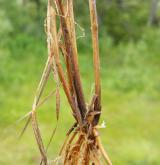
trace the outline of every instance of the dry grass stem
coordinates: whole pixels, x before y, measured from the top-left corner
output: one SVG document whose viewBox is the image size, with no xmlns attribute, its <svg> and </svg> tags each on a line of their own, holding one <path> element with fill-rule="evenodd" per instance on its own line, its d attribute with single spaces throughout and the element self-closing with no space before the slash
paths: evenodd
<svg viewBox="0 0 160 165">
<path fill-rule="evenodd" d="M 53 137 L 56 131 L 57 127 L 54 129 L 52 135 L 48 144 L 45 149 L 40 132 L 39 125 L 36 118 L 36 109 L 42 104 L 47 101 L 49 97 L 53 96 L 53 92 L 43 100 L 40 100 L 49 77 L 53 75 L 56 86 L 56 90 L 54 91 L 56 99 L 56 117 L 58 122 L 59 118 L 60 106 L 60 83 L 62 87 L 72 111 L 72 115 L 75 120 L 75 122 L 66 135 L 66 139 L 59 152 L 59 157 L 53 162 L 65 165 L 100 165 L 103 158 L 108 165 L 112 165 L 111 161 L 108 155 L 105 151 L 101 142 L 100 137 L 98 131 L 98 127 L 99 120 L 101 113 L 101 92 L 100 69 L 99 49 L 98 32 L 98 24 L 96 6 L 96 0 L 89 0 L 89 5 L 91 25 L 92 42 L 93 52 L 93 66 L 95 80 L 94 93 L 92 96 L 91 102 L 88 105 L 85 100 L 81 79 L 81 77 L 79 69 L 78 58 L 77 41 L 75 25 L 76 25 L 74 18 L 73 0 L 48 0 L 47 12 L 46 25 L 47 43 L 48 49 L 48 58 L 39 84 L 34 101 L 32 108 L 32 112 L 28 114 L 28 120 L 22 132 L 23 133 L 32 118 L 32 124 L 35 136 L 41 155 L 41 164 L 48 165 L 47 155 L 47 151 Z M 64 69 L 62 63 L 64 64 L 66 69 Z M 62 58 L 60 57 L 62 53 Z"/>
</svg>

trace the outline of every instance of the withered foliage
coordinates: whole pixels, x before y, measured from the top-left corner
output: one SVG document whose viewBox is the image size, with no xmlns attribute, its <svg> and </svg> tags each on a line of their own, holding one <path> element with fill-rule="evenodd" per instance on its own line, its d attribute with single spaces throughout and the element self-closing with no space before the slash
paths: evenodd
<svg viewBox="0 0 160 165">
<path fill-rule="evenodd" d="M 95 90 L 90 105 L 86 104 L 80 76 L 78 61 L 78 55 L 76 39 L 75 25 L 73 5 L 74 0 L 48 0 L 47 10 L 46 25 L 46 29 L 48 49 L 48 57 L 42 76 L 41 80 L 38 87 L 35 99 L 33 104 L 32 111 L 28 114 L 29 118 L 25 127 L 24 131 L 30 121 L 32 121 L 32 124 L 37 143 L 41 154 L 41 164 L 47 165 L 50 162 L 47 159 L 47 148 L 45 148 L 42 140 L 36 117 L 36 109 L 44 102 L 54 93 L 56 97 L 56 112 L 57 120 L 59 119 L 60 101 L 60 93 L 59 91 L 60 85 L 62 86 L 71 108 L 73 117 L 75 118 L 75 122 L 66 135 L 66 139 L 61 149 L 57 158 L 52 164 L 75 165 L 95 165 L 106 164 L 110 165 L 112 164 L 101 143 L 98 131 L 98 124 L 101 113 L 101 94 L 100 71 L 99 49 L 98 40 L 98 28 L 96 6 L 96 0 L 89 0 L 89 5 L 91 25 L 92 40 L 93 54 L 93 66 L 95 81 Z M 45 99 L 40 102 L 40 99 L 48 79 L 52 74 L 52 72 L 56 85 L 56 90 L 50 94 Z M 66 66 L 66 70 L 62 67 L 62 63 L 61 59 Z M 62 54 L 63 58 L 60 57 Z"/>
</svg>

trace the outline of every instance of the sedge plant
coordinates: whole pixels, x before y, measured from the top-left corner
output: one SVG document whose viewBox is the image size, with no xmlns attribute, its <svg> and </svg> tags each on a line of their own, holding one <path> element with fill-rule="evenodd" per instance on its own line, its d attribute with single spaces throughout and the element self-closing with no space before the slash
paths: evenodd
<svg viewBox="0 0 160 165">
<path fill-rule="evenodd" d="M 59 155 L 58 154 L 59 159 L 55 159 L 53 164 L 74 165 L 99 165 L 105 161 L 105 164 L 111 165 L 112 163 L 104 149 L 99 135 L 98 129 L 98 125 L 101 113 L 101 92 L 100 69 L 99 49 L 98 32 L 98 26 L 96 6 L 96 0 L 89 0 L 90 19 L 91 25 L 92 42 L 93 54 L 93 65 L 95 84 L 94 89 L 94 93 L 90 103 L 86 104 L 85 98 L 81 81 L 80 70 L 79 72 L 78 56 L 76 36 L 74 15 L 73 4 L 74 0 L 48 0 L 47 9 L 46 26 L 45 31 L 46 29 L 48 52 L 48 57 L 36 94 L 32 108 L 32 111 L 28 113 L 29 118 L 26 125 L 24 131 L 31 120 L 34 132 L 41 156 L 41 164 L 48 165 L 47 155 L 47 151 L 48 145 L 45 149 L 42 139 L 36 116 L 36 111 L 39 106 L 44 102 L 54 93 L 56 97 L 56 112 L 57 120 L 59 119 L 60 101 L 60 87 L 61 85 L 67 98 L 67 99 L 72 111 L 71 115 L 75 118 L 75 122 L 69 130 L 66 135 L 66 139 L 60 150 Z M 56 89 L 48 96 L 44 100 L 40 100 L 46 84 L 48 79 L 52 74 L 56 83 Z M 65 66 L 65 71 L 62 65 L 62 59 Z"/>
</svg>

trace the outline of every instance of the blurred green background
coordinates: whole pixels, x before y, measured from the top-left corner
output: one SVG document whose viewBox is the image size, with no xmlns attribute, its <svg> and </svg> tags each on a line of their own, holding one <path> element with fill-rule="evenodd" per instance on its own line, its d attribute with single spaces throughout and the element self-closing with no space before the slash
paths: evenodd
<svg viewBox="0 0 160 165">
<path fill-rule="evenodd" d="M 104 146 L 108 152 L 113 162 L 113 165 L 160 165 L 160 133 L 159 129 L 160 123 L 160 30 L 160 0 L 97 0 L 98 15 L 99 23 L 99 38 L 101 63 L 102 91 L 103 111 L 101 121 L 105 121 L 107 125 L 105 129 L 101 129 L 100 132 Z M 13 1 L 5 0 L 0 0 L 0 109 L 0 165 L 33 165 L 38 164 L 40 155 L 36 144 L 31 125 L 20 140 L 18 137 L 24 125 L 25 121 L 18 123 L 16 121 L 30 111 L 36 88 L 41 76 L 47 56 L 46 39 L 44 28 L 44 22 L 46 15 L 46 0 L 17 0 Z M 88 5 L 87 1 L 74 0 L 76 21 L 79 25 L 85 29 L 85 37 L 78 39 L 79 61 L 84 89 L 87 103 L 90 99 L 94 80 L 92 66 L 92 52 L 89 17 Z M 65 134 L 72 124 L 73 120 L 69 106 L 62 91 L 61 92 L 61 105 L 60 120 L 58 124 L 58 129 L 48 152 L 50 161 L 55 158 L 65 138 Z M 38 119 L 43 136 L 44 141 L 46 146 L 52 131 L 56 124 L 55 111 L 55 98 L 54 96 L 38 110 Z M 50 90 L 55 89 L 55 84 L 52 77 L 50 80 L 45 91 L 44 96 L 48 94 Z M 81 29 L 77 26 L 77 37 L 83 35 Z"/>
</svg>

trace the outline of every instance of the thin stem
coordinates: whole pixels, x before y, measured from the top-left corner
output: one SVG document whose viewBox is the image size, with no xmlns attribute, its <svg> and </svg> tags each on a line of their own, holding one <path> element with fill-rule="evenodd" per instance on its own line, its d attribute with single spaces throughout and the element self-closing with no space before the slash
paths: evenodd
<svg viewBox="0 0 160 165">
<path fill-rule="evenodd" d="M 103 157 L 107 163 L 108 165 L 112 165 L 112 163 L 110 159 L 103 146 L 100 138 L 96 129 L 94 129 L 93 131 L 94 133 L 95 138 L 96 137 L 97 144 L 99 148 L 99 149 L 101 152 Z"/>
<path fill-rule="evenodd" d="M 68 29 L 66 18 L 61 16 L 60 19 L 63 33 L 65 48 L 66 48 L 67 56 L 71 69 L 70 67 L 70 72 L 69 70 L 72 79 L 73 87 L 75 90 L 78 106 L 81 113 L 82 118 L 83 120 L 86 112 L 86 108 L 85 103 L 84 96 L 81 83 L 79 69 L 78 65 L 78 61 L 76 47 L 74 41 L 75 41 L 74 37 L 72 40 L 70 33 L 71 33 L 69 27 Z M 56 0 L 60 15 L 64 15 L 64 9 L 61 0 Z M 72 12 L 72 6 L 69 6 L 69 11 L 71 10 Z M 69 25 L 72 25 L 72 29 L 74 29 L 73 23 Z M 72 16 L 71 17 L 73 22 L 73 15 L 71 12 Z M 72 4 L 71 1 L 70 4 Z"/>
<path fill-rule="evenodd" d="M 59 75 L 60 80 L 62 83 L 62 85 L 67 97 L 72 109 L 74 114 L 75 114 L 76 119 L 77 119 L 79 124 L 81 125 L 82 122 L 81 115 L 80 115 L 78 110 L 75 104 L 73 99 L 72 98 L 67 84 L 65 78 L 63 70 L 60 62 L 59 55 L 59 50 L 57 34 L 56 26 L 51 26 L 53 27 L 52 30 L 52 38 L 53 52 L 52 52 L 55 59 L 56 64 L 58 73 Z M 54 9 L 52 10 L 53 24 L 54 25 L 56 25 L 56 17 Z"/>
<path fill-rule="evenodd" d="M 92 39 L 93 55 L 94 72 L 95 80 L 95 93 L 97 96 L 96 101 L 95 99 L 94 110 L 97 111 L 101 111 L 101 90 L 100 73 L 100 62 L 99 55 L 98 32 L 98 22 L 97 17 L 96 4 L 96 0 L 89 0 L 90 15 L 91 25 Z M 94 124 L 97 125 L 100 117 L 100 114 L 99 114 L 95 116 Z"/>
</svg>

